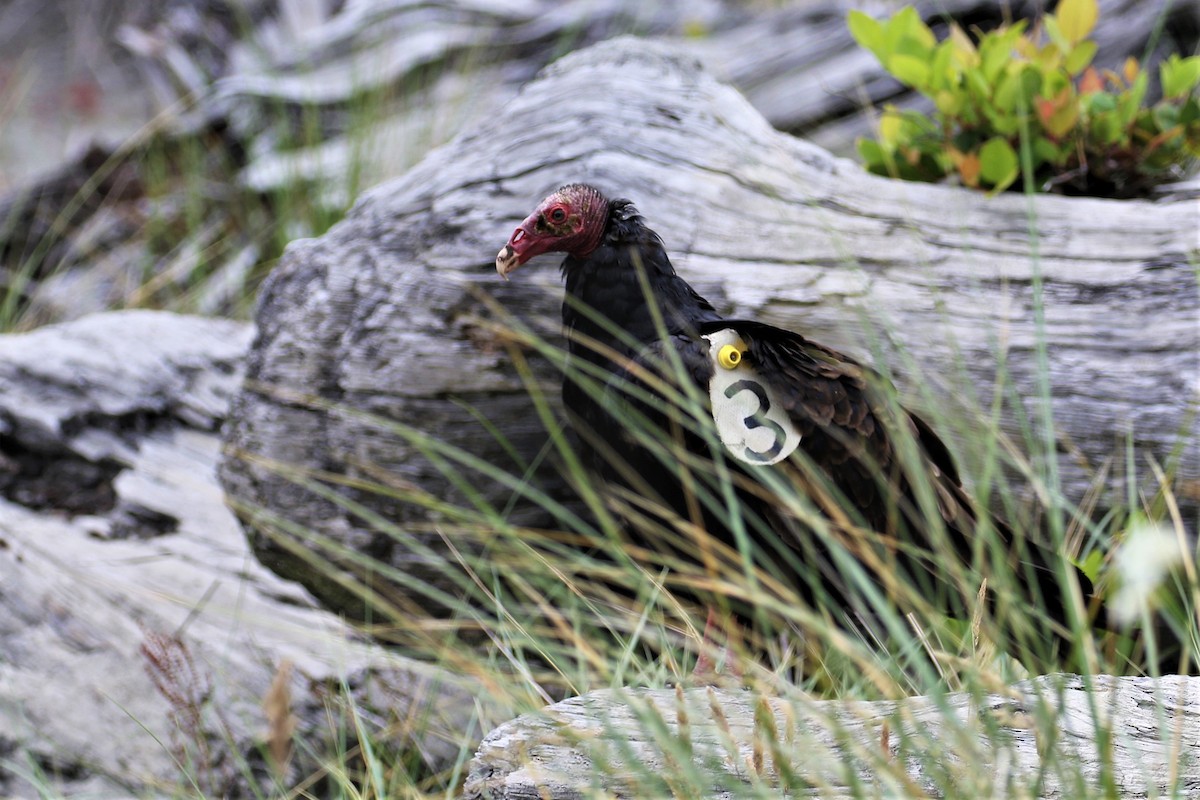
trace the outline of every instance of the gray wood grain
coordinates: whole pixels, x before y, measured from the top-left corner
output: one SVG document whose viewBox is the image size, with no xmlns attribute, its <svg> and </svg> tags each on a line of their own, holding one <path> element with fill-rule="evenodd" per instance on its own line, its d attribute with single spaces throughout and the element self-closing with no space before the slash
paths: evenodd
<svg viewBox="0 0 1200 800">
<path fill-rule="evenodd" d="M 1191 796 L 1200 789 L 1200 762 L 1192 756 L 1200 743 L 1196 713 L 1200 679 L 1178 675 L 1155 679 L 1050 675 L 1023 682 L 998 693 L 960 693 L 875 702 L 766 697 L 752 693 L 705 689 L 599 691 L 564 701 L 500 726 L 485 737 L 472 764 L 464 795 L 467 800 L 561 800 L 597 796 L 620 798 L 679 796 L 722 798 L 749 796 L 753 786 L 764 796 L 859 798 L 908 796 L 1072 798 L 1109 784 L 1121 798 Z M 1106 731 L 1110 746 L 1098 743 L 1097 730 Z"/>
<path fill-rule="evenodd" d="M 346 742 L 338 705 L 371 730 L 374 746 L 414 752 L 435 769 L 446 768 L 477 742 L 481 728 L 474 682 L 371 642 L 299 587 L 256 562 L 215 478 L 221 443 L 217 430 L 240 383 L 243 358 L 254 332 L 247 323 L 128 310 L 0 338 L 0 797 L 264 797 L 271 784 L 263 746 L 268 724 L 261 705 L 282 663 L 290 663 L 290 706 L 300 747 L 285 778 L 293 783 L 323 768 L 325 755 Z M 511 707 L 496 709 L 494 721 L 513 716 Z"/>
</svg>

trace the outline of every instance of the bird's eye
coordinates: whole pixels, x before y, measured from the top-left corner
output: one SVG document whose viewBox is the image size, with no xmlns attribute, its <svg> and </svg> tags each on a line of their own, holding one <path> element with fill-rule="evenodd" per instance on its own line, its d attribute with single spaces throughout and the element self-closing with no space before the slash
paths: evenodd
<svg viewBox="0 0 1200 800">
<path fill-rule="evenodd" d="M 551 221 L 558 223 L 563 222 L 566 218 L 566 211 L 560 207 L 554 209 L 550 214 Z"/>
</svg>

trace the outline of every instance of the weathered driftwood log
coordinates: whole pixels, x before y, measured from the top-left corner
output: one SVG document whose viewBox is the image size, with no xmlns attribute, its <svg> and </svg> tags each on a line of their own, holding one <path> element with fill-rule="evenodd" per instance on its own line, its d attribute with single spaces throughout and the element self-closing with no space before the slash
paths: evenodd
<svg viewBox="0 0 1200 800">
<path fill-rule="evenodd" d="M 444 768 L 479 740 L 474 684 L 436 666 L 404 658 L 362 637 L 295 584 L 281 579 L 256 563 L 215 479 L 220 443 L 216 431 L 240 382 L 242 362 L 253 331 L 244 323 L 137 310 L 97 316 L 24 334 L 0 336 L 0 797 L 178 795 L 177 784 L 213 797 L 245 797 L 264 793 L 250 775 L 265 776 L 264 743 L 272 727 L 261 705 L 279 673 L 291 696 L 280 700 L 307 748 L 294 754 L 291 779 L 320 769 L 322 755 L 346 744 L 345 731 L 329 720 L 339 705 L 371 728 L 374 745 L 419 751 L 435 769 Z M 276 713 L 275 731 L 285 728 L 284 715 Z"/>
<path fill-rule="evenodd" d="M 775 128 L 803 134 L 843 155 L 872 124 L 871 115 L 857 113 L 869 104 L 886 101 L 908 106 L 920 100 L 885 73 L 876 60 L 853 41 L 844 19 L 848 8 L 861 5 L 873 13 L 892 13 L 910 0 L 875 3 L 842 3 L 817 0 L 750 9 L 739 3 L 715 2 L 649 5 L 634 0 L 576 3 L 541 0 L 519 3 L 496 2 L 392 3 L 375 0 L 340 6 L 324 24 L 289 36 L 289 27 L 267 18 L 253 48 L 239 57 L 239 69 L 223 76 L 203 116 L 225 115 L 231 103 L 240 111 L 229 116 L 242 121 L 263 119 L 251 109 L 292 105 L 310 125 L 315 107 L 328 133 L 319 146 L 280 150 L 276 131 L 269 131 L 243 178 L 259 191 L 289 184 L 300 175 L 321 181 L 333 202 L 344 196 L 344 175 L 353 158 L 367 158 L 374 172 L 387 173 L 414 157 L 413 141 L 439 142 L 452 133 L 493 113 L 518 87 L 559 54 L 565 38 L 577 49 L 623 32 L 674 40 L 741 91 Z M 1094 39 L 1098 45 L 1097 64 L 1117 68 L 1129 54 L 1141 57 L 1151 47 L 1172 52 L 1192 52 L 1200 22 L 1200 8 L 1162 0 L 1103 0 Z M 941 0 L 911 3 L 937 29 L 950 19 L 985 28 L 1040 13 L 1046 5 L 1038 0 L 1015 0 L 1004 5 L 978 0 Z M 405 95 L 403 110 L 366 136 L 360 130 L 344 137 L 341 109 L 361 94 L 424 81 L 430 75 L 437 75 L 416 97 Z M 187 62 L 187 48 L 174 46 L 166 66 Z M 462 80 L 463 62 L 471 64 L 471 80 Z"/>
<path fill-rule="evenodd" d="M 768 796 L 784 791 L 790 797 L 1019 797 L 1070 798 L 1108 791 L 1123 798 L 1194 795 L 1200 788 L 1200 762 L 1192 756 L 1200 744 L 1200 679 L 1178 676 L 1155 679 L 1051 675 L 1023 682 L 999 694 L 958 693 L 890 702 L 792 700 L 705 689 L 600 691 L 561 702 L 503 725 L 486 736 L 472 764 L 464 795 L 470 800 L 562 800 L 594 796 L 625 798 L 680 796 L 718 798 L 745 796 L 752 785 Z"/>
<path fill-rule="evenodd" d="M 481 294 L 554 332 L 561 289 L 553 262 L 531 265 L 510 285 L 497 280 L 491 260 L 531 202 L 563 182 L 586 179 L 634 200 L 664 238 L 680 272 L 724 311 L 794 328 L 821 340 L 865 353 L 879 330 L 921 364 L 899 382 L 928 389 L 915 400 L 944 405 L 966 388 L 991 402 L 1000 356 L 1017 397 L 1038 396 L 1038 342 L 1044 336 L 1055 424 L 1068 453 L 1060 463 L 1065 492 L 1077 501 L 1125 440 L 1133 442 L 1135 462 L 1164 457 L 1184 437 L 1179 487 L 1200 476 L 1200 445 L 1189 409 L 1197 388 L 1196 202 L 1147 203 L 1004 195 L 992 198 L 966 190 L 881 179 L 773 128 L 737 93 L 667 46 L 623 38 L 562 59 L 491 120 L 432 154 L 404 178 L 368 193 L 345 220 L 320 239 L 294 243 L 262 292 L 246 387 L 236 403 L 222 478 L 236 503 L 296 521 L 310 531 L 359 548 L 423 581 L 449 585 L 419 552 L 365 525 L 343 506 L 304 487 L 295 474 L 319 469 L 377 480 L 384 474 L 450 501 L 464 499 L 412 443 L 345 409 L 369 411 L 419 428 L 496 464 L 533 463 L 546 438 L 509 356 L 480 319 L 490 314 Z M 446 548 L 426 510 L 363 492 L 353 495 L 431 548 Z M 331 602 L 344 602 L 323 572 L 261 535 L 254 543 L 264 561 L 307 583 Z M 513 490 L 479 475 L 473 486 L 504 509 Z M 1044 282 L 1045 322 L 1036 319 L 1036 275 Z M 552 469 L 529 475 L 562 495 Z M 536 520 L 536 509 L 517 503 L 514 520 Z M 502 446 L 480 415 L 504 435 L 512 447 Z M 543 365 L 539 376 L 556 384 L 560 378 Z"/>
</svg>

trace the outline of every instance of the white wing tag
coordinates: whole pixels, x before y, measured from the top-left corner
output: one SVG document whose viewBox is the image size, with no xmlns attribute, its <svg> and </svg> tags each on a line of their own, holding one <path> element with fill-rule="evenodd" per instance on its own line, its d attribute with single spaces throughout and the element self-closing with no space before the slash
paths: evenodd
<svg viewBox="0 0 1200 800">
<path fill-rule="evenodd" d="M 741 357 L 747 348 L 735 330 L 726 329 L 704 336 L 710 343 L 709 358 L 714 368 L 709 388 L 714 420 L 722 442 L 733 456 L 746 463 L 757 465 L 774 464 L 790 455 L 800 443 L 801 436 L 771 389 Z"/>
</svg>

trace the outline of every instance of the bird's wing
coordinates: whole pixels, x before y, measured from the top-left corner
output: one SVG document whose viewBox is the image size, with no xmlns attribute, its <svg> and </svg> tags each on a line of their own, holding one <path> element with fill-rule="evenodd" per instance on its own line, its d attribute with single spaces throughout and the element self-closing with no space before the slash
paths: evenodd
<svg viewBox="0 0 1200 800">
<path fill-rule="evenodd" d="M 850 358 L 785 330 L 756 322 L 722 320 L 703 323 L 697 332 L 668 335 L 619 364 L 609 385 L 610 394 L 619 396 L 622 407 L 615 415 L 652 429 L 687 425 L 688 416 L 711 415 L 730 454 L 749 466 L 780 463 L 798 446 L 810 462 L 826 473 L 830 482 L 863 517 L 858 523 L 883 531 L 896 512 L 884 500 L 904 493 L 897 486 L 887 490 L 880 482 L 899 479 L 893 473 L 898 462 L 882 405 L 872 384 L 878 377 Z M 929 469 L 945 487 L 942 512 L 949 522 L 962 514 L 964 499 L 949 452 L 925 422 L 912 415 L 907 421 L 910 437 L 921 444 Z M 723 367 L 717 353 L 733 340 L 746 356 L 736 367 Z M 691 450 L 703 449 L 693 426 Z"/>
<path fill-rule="evenodd" d="M 745 349 L 741 361 L 730 371 L 734 376 L 741 372 L 766 386 L 770 398 L 765 402 L 779 407 L 800 435 L 802 452 L 846 494 L 846 499 L 863 513 L 869 526 L 884 531 L 888 517 L 887 509 L 872 507 L 896 491 L 883 491 L 900 476 L 894 473 L 899 461 L 891 428 L 903 422 L 913 440 L 929 439 L 934 445 L 927 459 L 948 485 L 957 486 L 957 473 L 945 447 L 925 424 L 903 414 L 891 414 L 879 391 L 881 378 L 851 358 L 789 331 L 761 323 L 735 320 L 720 323 L 724 330 L 735 333 L 737 344 Z M 716 324 L 704 328 L 709 337 L 716 335 Z"/>
<path fill-rule="evenodd" d="M 756 322 L 723 320 L 703 323 L 694 334 L 678 333 L 648 346 L 615 370 L 609 389 L 620 395 L 623 409 L 611 440 L 637 446 L 616 449 L 641 459 L 647 431 L 669 431 L 669 445 L 653 459 L 634 464 L 631 471 L 650 478 L 668 507 L 684 508 L 688 499 L 670 495 L 679 488 L 671 452 L 702 459 L 711 453 L 710 444 L 688 421 L 710 413 L 727 451 L 741 462 L 734 475 L 743 507 L 760 515 L 783 542 L 820 573 L 826 600 L 853 595 L 828 550 L 831 543 L 813 537 L 759 481 L 762 469 L 777 470 L 824 514 L 843 547 L 865 566 L 888 596 L 916 592 L 951 615 L 968 614 L 982 579 L 994 571 L 987 564 L 1002 555 L 997 549 L 976 547 L 980 524 L 991 526 L 1027 602 L 1035 603 L 1057 622 L 1067 621 L 1066 596 L 1058 580 L 1057 555 L 1037 542 L 1017 540 L 1009 528 L 980 509 L 963 487 L 948 448 L 927 423 L 895 402 L 883 378 L 854 359 L 789 331 Z M 743 362 L 728 371 L 738 382 L 731 385 L 718 356 L 719 344 L 732 338 L 744 347 Z M 747 424 L 728 438 L 721 419 L 730 417 L 727 401 L 738 404 L 732 417 Z M 748 381 L 762 385 L 761 391 L 732 391 Z M 1092 591 L 1085 575 L 1077 573 L 1085 598 Z M 951 584 L 946 580 L 974 574 L 973 583 Z M 711 530 L 721 527 L 709 513 L 701 522 Z M 947 569 L 949 559 L 967 568 Z M 739 434 L 748 437 L 733 448 Z"/>
<path fill-rule="evenodd" d="M 796 589 L 819 605 L 848 607 L 852 591 L 829 549 L 831 544 L 788 512 L 787 504 L 762 483 L 762 469 L 776 470 L 829 519 L 847 549 L 876 574 L 911 583 L 917 572 L 930 584 L 935 567 L 931 547 L 905 532 L 904 565 L 899 571 L 882 565 L 894 562 L 901 520 L 918 517 L 905 490 L 886 486 L 896 461 L 890 438 L 874 402 L 867 369 L 844 356 L 779 328 L 740 321 L 703 322 L 696 331 L 665 336 L 615 366 L 605 402 L 615 423 L 610 428 L 606 473 L 669 508 L 689 510 L 690 521 L 723 538 L 729 529 L 712 501 L 722 502 L 718 474 L 734 480 L 742 514 L 758 515 L 761 529 L 775 531 L 769 538 L 756 537 L 759 549 L 774 548 L 783 559 L 802 562 L 790 579 Z M 956 501 L 957 477 L 943 445 L 933 451 L 947 463 L 939 472 L 949 484 L 946 513 L 952 517 L 964 511 Z M 724 367 L 719 357 L 729 340 L 744 348 L 747 360 L 735 369 Z M 721 473 L 712 466 L 714 447 L 724 452 L 724 462 L 742 467 Z M 913 436 L 934 436 L 927 426 L 913 424 Z M 707 501 L 687 495 L 709 491 Z M 711 423 L 716 423 L 719 444 L 712 437 Z M 908 505 L 908 515 L 896 509 Z"/>
<path fill-rule="evenodd" d="M 988 573 L 986 562 L 999 554 L 979 548 L 976 533 L 984 521 L 995 531 L 1011 568 L 1027 588 L 1026 597 L 1062 623 L 1068 619 L 1054 553 L 1038 542 L 1017 541 L 1011 529 L 982 510 L 964 489 L 948 448 L 925 421 L 892 399 L 894 392 L 881 376 L 847 356 L 787 330 L 756 322 L 727 320 L 718 324 L 724 329 L 734 331 L 745 345 L 744 364 L 769 390 L 771 401 L 780 404 L 799 434 L 801 458 L 782 463 L 832 517 L 849 506 L 851 521 L 876 537 L 870 545 L 854 545 L 860 560 L 875 558 L 888 562 L 920 583 L 932 575 L 964 572 L 946 569 L 938 561 L 950 557 Z M 1076 570 L 1085 597 L 1092 592 L 1089 580 Z M 955 594 L 965 599 L 973 589 L 962 585 Z M 705 332 L 716 330 L 717 323 L 705 326 Z"/>
</svg>

